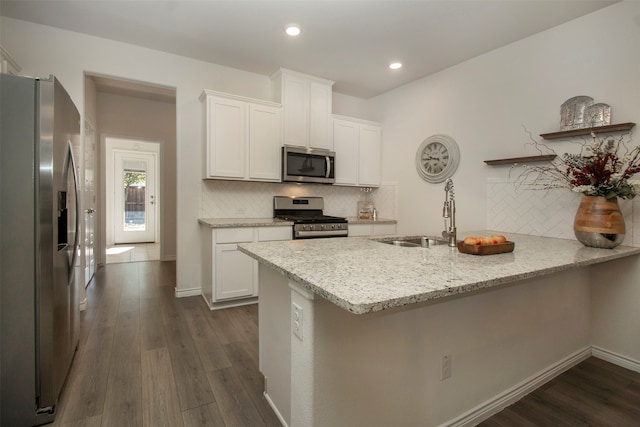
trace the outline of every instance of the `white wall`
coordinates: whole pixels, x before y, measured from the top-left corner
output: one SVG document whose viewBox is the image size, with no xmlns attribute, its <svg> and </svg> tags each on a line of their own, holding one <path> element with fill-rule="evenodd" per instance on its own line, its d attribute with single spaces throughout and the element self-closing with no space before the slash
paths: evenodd
<svg viewBox="0 0 640 427">
<path fill-rule="evenodd" d="M 640 257 L 635 256 L 603 264 L 594 270 L 591 288 L 591 319 L 592 323 L 591 332 L 591 344 L 606 353 L 601 356 L 606 359 L 612 358 L 611 361 L 636 371 L 640 371 L 640 311 L 638 307 L 640 300 Z"/>
<path fill-rule="evenodd" d="M 441 208 L 444 196 L 443 185 L 428 184 L 419 178 L 414 165 L 415 152 L 422 141 L 433 134 L 448 134 L 456 140 L 461 150 L 461 163 L 453 179 L 455 185 L 459 230 L 485 228 L 486 196 L 486 182 L 489 177 L 507 178 L 509 167 L 493 167 L 485 165 L 483 160 L 517 157 L 538 154 L 525 145 L 529 140 L 521 125 L 525 125 L 535 135 L 559 130 L 560 105 L 568 98 L 578 95 L 587 95 L 612 106 L 612 119 L 615 123 L 638 122 L 640 118 L 640 2 L 625 1 L 494 51 L 379 96 L 371 101 L 380 112 L 384 127 L 383 181 L 398 183 L 398 219 L 400 232 L 415 232 L 425 229 L 429 231 L 442 229 Z M 567 143 L 551 141 L 549 145 L 561 154 Z"/>
</svg>

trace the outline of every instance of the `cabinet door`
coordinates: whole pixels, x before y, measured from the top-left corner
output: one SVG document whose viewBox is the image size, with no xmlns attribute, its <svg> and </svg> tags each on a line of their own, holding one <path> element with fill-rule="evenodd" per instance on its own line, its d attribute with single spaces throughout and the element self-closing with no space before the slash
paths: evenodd
<svg viewBox="0 0 640 427">
<path fill-rule="evenodd" d="M 217 244 L 215 251 L 215 296 L 216 300 L 223 300 L 227 299 L 254 296 L 256 287 L 257 261 L 247 255 L 239 251 L 236 244 Z"/>
<path fill-rule="evenodd" d="M 375 235 L 396 234 L 396 224 L 374 224 L 373 229 L 373 235 Z"/>
<path fill-rule="evenodd" d="M 358 173 L 358 124 L 348 121 L 333 119 L 333 138 L 334 150 L 336 154 L 335 169 L 335 174 L 336 184 L 349 185 L 357 185 Z"/>
<path fill-rule="evenodd" d="M 309 146 L 312 148 L 318 148 L 332 150 L 331 129 L 332 91 L 332 87 L 326 84 L 311 81 L 309 85 Z"/>
<path fill-rule="evenodd" d="M 309 85 L 308 80 L 294 76 L 286 75 L 283 78 L 283 91 L 282 102 L 284 106 L 284 133 L 283 138 L 284 144 L 305 147 L 308 145 L 309 113 Z"/>
<path fill-rule="evenodd" d="M 373 234 L 373 226 L 369 224 L 349 224 L 348 237 L 363 236 L 369 236 Z"/>
<path fill-rule="evenodd" d="M 221 98 L 211 97 L 207 99 L 208 118 L 207 123 L 207 153 L 208 177 L 224 177 L 241 179 L 245 177 L 245 147 L 247 139 L 246 116 L 246 104 L 239 101 Z"/>
<path fill-rule="evenodd" d="M 359 137 L 358 184 L 362 186 L 379 186 L 381 182 L 381 128 L 376 126 L 360 124 L 360 128 Z"/>
<path fill-rule="evenodd" d="M 282 143 L 280 136 L 280 108 L 250 104 L 249 109 L 249 179 L 263 180 L 268 181 L 275 181 L 279 182 L 281 178 L 280 164 L 281 160 L 281 152 L 280 148 Z"/>
</svg>

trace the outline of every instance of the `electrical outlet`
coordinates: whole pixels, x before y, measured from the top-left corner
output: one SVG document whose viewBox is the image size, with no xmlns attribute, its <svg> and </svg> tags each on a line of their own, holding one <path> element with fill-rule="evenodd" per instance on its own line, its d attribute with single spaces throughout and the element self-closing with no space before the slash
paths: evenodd
<svg viewBox="0 0 640 427">
<path fill-rule="evenodd" d="M 452 373 L 452 356 L 448 354 L 446 354 L 442 356 L 441 367 L 442 368 L 441 375 L 441 379 L 442 381 L 447 379 L 451 377 Z"/>
<path fill-rule="evenodd" d="M 292 318 L 291 319 L 292 324 L 291 325 L 293 333 L 296 336 L 302 341 L 303 339 L 303 310 L 300 306 L 295 303 L 292 303 L 292 307 L 291 314 Z"/>
</svg>

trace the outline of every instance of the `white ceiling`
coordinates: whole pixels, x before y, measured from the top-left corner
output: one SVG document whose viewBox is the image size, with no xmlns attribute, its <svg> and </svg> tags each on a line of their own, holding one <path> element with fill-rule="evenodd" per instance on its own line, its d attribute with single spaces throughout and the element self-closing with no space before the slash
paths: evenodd
<svg viewBox="0 0 640 427">
<path fill-rule="evenodd" d="M 619 0 L 291 0 L 9 0 L 0 0 L 0 14 L 10 17 L 124 42 L 270 76 L 281 67 L 334 80 L 336 92 L 366 99 L 484 53 L 607 6 Z M 288 39 L 282 31 L 287 23 L 298 23 L 304 31 L 297 39 Z M 399 70 L 390 70 L 387 65 L 396 59 L 405 65 Z"/>
</svg>

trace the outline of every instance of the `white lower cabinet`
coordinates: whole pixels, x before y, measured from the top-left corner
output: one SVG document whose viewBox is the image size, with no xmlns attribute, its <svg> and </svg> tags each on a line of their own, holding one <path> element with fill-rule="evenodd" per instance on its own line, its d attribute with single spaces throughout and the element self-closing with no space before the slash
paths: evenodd
<svg viewBox="0 0 640 427">
<path fill-rule="evenodd" d="M 203 268 L 202 273 L 202 294 L 211 310 L 216 309 L 249 304 L 257 302 L 258 292 L 258 262 L 242 252 L 238 249 L 238 244 L 249 242 L 284 240 L 291 240 L 292 226 L 269 227 L 210 228 L 202 226 L 202 235 Z"/>
<path fill-rule="evenodd" d="M 362 236 L 382 235 L 391 234 L 396 234 L 396 224 L 349 224 L 349 237 Z"/>
<path fill-rule="evenodd" d="M 257 271 L 257 265 L 255 260 L 238 250 L 237 244 L 217 244 L 215 248 L 215 300 L 219 301 L 228 299 L 257 296 L 258 292 L 258 285 L 255 278 Z"/>
</svg>

